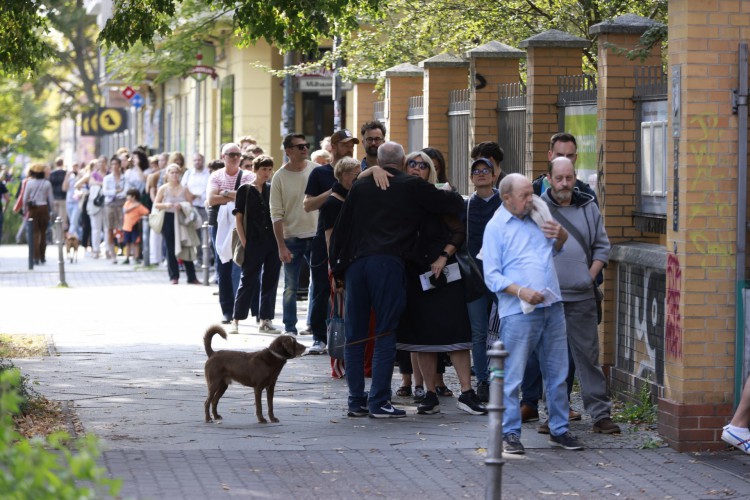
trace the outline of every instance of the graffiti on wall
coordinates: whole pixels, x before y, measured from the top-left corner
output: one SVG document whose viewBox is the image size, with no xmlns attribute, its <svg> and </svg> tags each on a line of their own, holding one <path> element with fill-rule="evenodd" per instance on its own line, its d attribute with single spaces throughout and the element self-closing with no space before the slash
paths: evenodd
<svg viewBox="0 0 750 500">
<path fill-rule="evenodd" d="M 664 381 L 665 290 L 665 271 L 632 264 L 620 263 L 618 267 L 619 292 L 618 297 L 617 354 L 617 367 L 643 379 L 650 379 L 661 385 Z"/>
<path fill-rule="evenodd" d="M 682 279 L 682 273 L 679 261 L 676 255 L 669 253 L 667 257 L 666 288 L 666 310 L 665 350 L 667 354 L 676 358 L 682 358 L 682 340 L 683 336 L 680 306 Z"/>
<path fill-rule="evenodd" d="M 727 195 L 727 188 L 721 186 L 721 182 L 732 178 L 731 170 L 719 167 L 719 155 L 716 148 L 720 145 L 718 114 L 713 113 L 704 113 L 691 117 L 689 124 L 700 127 L 701 137 L 689 143 L 689 150 L 694 159 L 696 171 L 689 188 L 692 193 L 699 193 L 704 197 L 700 202 L 690 203 L 687 208 L 688 223 L 691 225 L 698 218 L 717 220 L 734 216 L 735 209 Z M 687 234 L 696 251 L 703 256 L 702 266 L 730 267 L 734 265 L 733 251 L 734 243 L 734 231 L 717 231 L 713 229 L 707 231 L 695 226 Z M 712 227 L 711 223 L 706 222 L 705 228 Z M 717 257 L 709 261 L 708 256 Z"/>
</svg>

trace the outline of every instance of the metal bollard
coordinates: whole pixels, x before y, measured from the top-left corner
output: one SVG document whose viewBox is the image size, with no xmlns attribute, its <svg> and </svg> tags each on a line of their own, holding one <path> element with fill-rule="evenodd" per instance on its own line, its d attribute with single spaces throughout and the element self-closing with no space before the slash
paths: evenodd
<svg viewBox="0 0 750 500">
<path fill-rule="evenodd" d="M 144 215 L 141 217 L 142 237 L 142 249 L 143 265 L 146 267 L 150 266 L 150 232 L 148 219 L 148 215 Z"/>
<path fill-rule="evenodd" d="M 54 232 L 56 239 L 55 243 L 58 247 L 58 258 L 59 278 L 58 287 L 68 287 L 65 278 L 65 267 L 63 246 L 64 242 L 63 233 L 63 223 L 61 218 L 57 217 L 54 222 Z"/>
<path fill-rule="evenodd" d="M 203 272 L 203 285 L 208 287 L 209 283 L 210 257 L 209 250 L 211 247 L 211 242 L 209 234 L 209 225 L 207 221 L 203 223 L 201 228 L 202 234 L 202 243 L 201 247 L 202 255 L 202 261 L 201 268 Z"/>
<path fill-rule="evenodd" d="M 487 407 L 489 415 L 489 440 L 485 464 L 487 468 L 487 483 L 485 491 L 485 500 L 493 500 L 500 499 L 502 495 L 502 468 L 504 461 L 502 457 L 503 437 L 503 430 L 502 421 L 505 408 L 503 404 L 504 388 L 504 361 L 508 354 L 501 341 L 496 341 L 488 352 L 490 377 L 490 401 Z"/>
<path fill-rule="evenodd" d="M 26 221 L 26 234 L 28 245 L 28 269 L 33 271 L 34 265 L 34 241 L 33 237 L 34 233 L 33 222 L 33 218 L 28 218 Z"/>
</svg>

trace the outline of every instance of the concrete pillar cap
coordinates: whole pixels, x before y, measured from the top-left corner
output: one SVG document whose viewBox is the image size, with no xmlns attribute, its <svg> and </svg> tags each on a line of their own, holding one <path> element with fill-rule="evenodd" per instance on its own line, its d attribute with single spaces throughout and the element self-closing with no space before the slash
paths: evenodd
<svg viewBox="0 0 750 500">
<path fill-rule="evenodd" d="M 410 63 L 403 63 L 387 69 L 381 72 L 381 77 L 416 77 L 423 76 L 424 70 L 417 66 Z"/>
<path fill-rule="evenodd" d="M 563 48 L 585 48 L 590 46 L 591 42 L 587 39 L 581 38 L 559 30 L 552 29 L 526 39 L 519 43 L 519 47 L 523 48 L 538 47 Z"/>
<path fill-rule="evenodd" d="M 423 68 L 455 67 L 469 67 L 469 61 L 462 57 L 447 53 L 443 53 L 424 60 L 419 63 L 419 66 Z"/>
<path fill-rule="evenodd" d="M 466 56 L 470 58 L 525 58 L 526 56 L 525 51 L 509 46 L 497 41 L 492 41 L 467 51 Z"/>
<path fill-rule="evenodd" d="M 599 23 L 590 27 L 589 32 L 590 35 L 605 34 L 630 34 L 641 35 L 651 28 L 658 26 L 664 26 L 663 23 L 634 14 L 625 14 L 614 19 Z"/>
</svg>

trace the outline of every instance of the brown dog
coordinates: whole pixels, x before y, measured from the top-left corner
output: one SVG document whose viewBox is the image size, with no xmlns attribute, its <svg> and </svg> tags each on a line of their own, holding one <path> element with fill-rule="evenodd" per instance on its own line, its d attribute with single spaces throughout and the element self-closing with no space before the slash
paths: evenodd
<svg viewBox="0 0 750 500">
<path fill-rule="evenodd" d="M 77 262 L 77 256 L 80 243 L 79 238 L 74 234 L 68 234 L 65 239 L 66 254 L 70 262 L 70 263 Z"/>
<path fill-rule="evenodd" d="M 209 406 L 211 406 L 214 419 L 221 421 L 222 417 L 217 413 L 217 404 L 233 380 L 254 389 L 257 420 L 261 423 L 267 423 L 262 412 L 262 390 L 266 389 L 269 419 L 273 422 L 279 422 L 273 411 L 273 398 L 276 381 L 287 360 L 299 356 L 305 351 L 305 347 L 290 336 L 282 335 L 273 340 L 269 347 L 257 352 L 249 353 L 229 350 L 213 351 L 211 345 L 212 338 L 216 333 L 226 340 L 226 333 L 222 327 L 215 325 L 208 328 L 204 336 L 204 346 L 208 359 L 205 365 L 205 376 L 208 389 L 208 397 L 205 402 L 205 421 L 210 423 Z"/>
</svg>

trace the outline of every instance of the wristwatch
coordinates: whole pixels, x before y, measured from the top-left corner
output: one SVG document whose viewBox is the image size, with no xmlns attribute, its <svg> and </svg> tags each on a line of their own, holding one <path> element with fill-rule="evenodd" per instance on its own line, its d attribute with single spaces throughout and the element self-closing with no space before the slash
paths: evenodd
<svg viewBox="0 0 750 500">
<path fill-rule="evenodd" d="M 444 250 L 440 253 L 440 256 L 445 257 L 447 259 L 451 256 Z"/>
<path fill-rule="evenodd" d="M 223 190 L 221 194 L 223 195 L 221 196 L 228 197 L 228 190 L 224 189 L 226 190 Z"/>
</svg>

